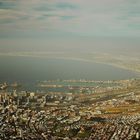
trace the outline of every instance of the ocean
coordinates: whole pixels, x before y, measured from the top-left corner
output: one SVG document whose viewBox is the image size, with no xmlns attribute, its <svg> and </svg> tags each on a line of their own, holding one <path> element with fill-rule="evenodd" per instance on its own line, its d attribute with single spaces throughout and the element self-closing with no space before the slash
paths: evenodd
<svg viewBox="0 0 140 140">
<path fill-rule="evenodd" d="M 124 79 L 137 78 L 138 74 L 132 71 L 127 70 L 113 66 L 105 64 L 84 61 L 78 60 L 61 59 L 51 58 L 31 57 L 11 56 L 0 56 L 0 83 L 5 82 L 9 83 L 18 82 L 24 85 L 28 85 L 29 88 L 39 81 L 50 80 L 54 80 L 59 79 L 63 80 L 70 79 L 75 79 L 80 80 L 78 79 L 97 80 L 119 80 Z"/>
</svg>

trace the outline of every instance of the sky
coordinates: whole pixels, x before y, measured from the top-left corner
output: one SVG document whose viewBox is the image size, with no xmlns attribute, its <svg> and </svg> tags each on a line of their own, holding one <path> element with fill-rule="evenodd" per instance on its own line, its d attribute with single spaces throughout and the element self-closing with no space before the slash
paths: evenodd
<svg viewBox="0 0 140 140">
<path fill-rule="evenodd" d="M 111 48 L 115 49 L 128 48 L 132 50 L 139 50 L 140 46 L 140 0 L 0 0 L 0 52 L 19 51 L 81 51 L 85 51 L 106 50 L 103 48 Z"/>
</svg>

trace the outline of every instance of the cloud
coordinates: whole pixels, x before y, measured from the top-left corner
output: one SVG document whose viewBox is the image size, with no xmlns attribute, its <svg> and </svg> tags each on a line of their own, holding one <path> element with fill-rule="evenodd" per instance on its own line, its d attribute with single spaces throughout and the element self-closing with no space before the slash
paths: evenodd
<svg viewBox="0 0 140 140">
<path fill-rule="evenodd" d="M 16 9 L 16 3 L 13 1 L 3 1 L 5 2 L 0 2 L 0 9 Z"/>
<path fill-rule="evenodd" d="M 21 31 L 26 31 L 30 32 L 34 31 L 51 31 L 56 32 L 73 33 L 77 35 L 94 36 L 140 36 L 140 11 L 139 7 L 140 5 L 140 1 L 136 0 L 131 1 L 131 0 L 91 0 L 46 0 L 29 0 L 31 1 L 23 0 L 8 0 L 6 1 L 2 0 L 0 3 L 0 32 L 5 34 L 9 32 Z"/>
</svg>

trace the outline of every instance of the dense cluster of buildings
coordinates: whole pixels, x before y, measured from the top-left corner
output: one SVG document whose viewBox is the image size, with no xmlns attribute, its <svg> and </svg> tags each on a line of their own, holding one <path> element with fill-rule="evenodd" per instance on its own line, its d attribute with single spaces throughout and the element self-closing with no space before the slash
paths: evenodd
<svg viewBox="0 0 140 140">
<path fill-rule="evenodd" d="M 5 140 L 11 139 L 12 140 L 16 139 L 23 140 L 73 140 L 83 139 L 92 140 L 122 140 L 140 139 L 140 113 L 134 113 L 129 115 L 123 114 L 110 114 L 106 112 L 103 112 L 104 107 L 111 106 L 118 106 L 123 100 L 132 99 L 139 101 L 138 99 L 138 95 L 135 96 L 134 93 L 127 93 L 125 97 L 120 97 L 117 99 L 112 99 L 104 101 L 95 102 L 94 104 L 88 104 L 81 102 L 81 97 L 79 95 L 67 94 L 56 94 L 58 93 L 47 94 L 21 91 L 16 93 L 16 90 L 9 92 L 5 90 L 1 90 L 0 95 L 0 139 Z"/>
</svg>

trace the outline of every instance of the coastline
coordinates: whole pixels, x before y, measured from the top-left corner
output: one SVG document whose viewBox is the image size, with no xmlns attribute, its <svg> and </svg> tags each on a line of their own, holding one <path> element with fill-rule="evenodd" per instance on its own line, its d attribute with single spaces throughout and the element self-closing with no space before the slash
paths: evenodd
<svg viewBox="0 0 140 140">
<path fill-rule="evenodd" d="M 121 68 L 122 69 L 131 71 L 139 75 L 137 76 L 140 76 L 140 69 L 134 69 L 126 66 L 120 65 L 122 64 L 112 63 L 108 61 L 104 62 L 101 60 L 90 59 L 74 57 L 69 57 L 55 56 L 51 56 L 43 55 L 45 56 L 41 55 L 43 56 L 38 55 L 26 54 L 22 54 L 6 53 L 0 53 L 0 56 L 4 56 L 15 57 L 28 57 L 41 58 L 56 59 L 71 60 L 77 61 L 90 62 L 97 63 L 101 64 L 108 65 L 118 68 Z M 122 62 L 123 64 L 123 61 Z M 124 63 L 125 65 L 125 62 Z"/>
</svg>

